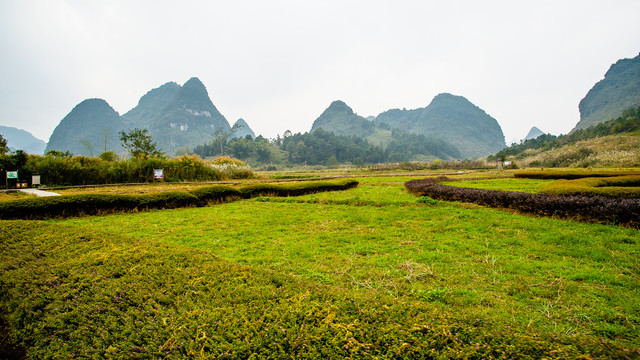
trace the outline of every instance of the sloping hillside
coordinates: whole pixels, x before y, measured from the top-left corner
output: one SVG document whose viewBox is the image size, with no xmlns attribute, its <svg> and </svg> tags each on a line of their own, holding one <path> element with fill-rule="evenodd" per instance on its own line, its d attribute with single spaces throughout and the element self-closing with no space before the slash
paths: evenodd
<svg viewBox="0 0 640 360">
<path fill-rule="evenodd" d="M 548 134 L 544 134 L 534 139 L 527 140 L 520 144 L 509 147 L 488 158 L 490 160 L 501 159 L 514 161 L 518 166 L 571 167 L 606 166 L 635 167 L 640 166 L 640 123 L 640 107 L 626 110 L 623 115 L 615 119 L 592 126 L 585 129 L 576 130 L 566 135 L 556 136 Z"/>
<path fill-rule="evenodd" d="M 544 149 L 529 149 L 511 159 L 520 167 L 600 167 L 640 167 L 640 134 L 635 135 L 613 135 L 580 141 L 548 150 Z"/>
<path fill-rule="evenodd" d="M 30 133 L 24 130 L 12 127 L 0 126 L 0 133 L 7 141 L 8 147 L 13 151 L 18 150 L 22 150 L 30 154 L 36 154 L 40 155 L 43 154 L 46 147 L 46 142 L 35 137 Z"/>
<path fill-rule="evenodd" d="M 594 85 L 593 87 L 581 101 L 579 107 L 581 118 L 574 130 L 583 129 L 601 122 L 620 116 L 624 110 L 633 107 L 640 106 L 640 54 L 632 59 L 622 59 L 613 64 L 606 73 L 603 79 Z"/>
</svg>

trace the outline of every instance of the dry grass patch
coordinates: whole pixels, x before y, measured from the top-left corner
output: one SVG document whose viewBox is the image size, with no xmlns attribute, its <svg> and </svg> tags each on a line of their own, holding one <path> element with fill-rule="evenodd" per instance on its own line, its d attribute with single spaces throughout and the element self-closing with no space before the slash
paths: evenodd
<svg viewBox="0 0 640 360">
<path fill-rule="evenodd" d="M 0 192 L 0 202 L 4 201 L 8 201 L 33 197 L 35 196 L 28 194 L 20 192 Z"/>
<path fill-rule="evenodd" d="M 156 184 L 119 185 L 75 188 L 69 188 L 57 190 L 52 190 L 62 195 L 91 194 L 113 194 L 126 195 L 145 194 L 170 191 L 188 191 L 212 185 L 213 183 L 160 183 Z M 225 185 L 233 186 L 235 184 L 229 184 L 225 183 Z"/>
<path fill-rule="evenodd" d="M 520 155 L 516 159 L 517 164 L 522 167 L 551 166 L 574 167 L 601 166 L 607 167 L 611 166 L 622 167 L 635 167 L 640 166 L 640 136 L 616 135 L 581 141 L 556 148 L 548 150 L 540 149 L 535 150 L 531 149 L 524 152 L 524 156 Z"/>
</svg>

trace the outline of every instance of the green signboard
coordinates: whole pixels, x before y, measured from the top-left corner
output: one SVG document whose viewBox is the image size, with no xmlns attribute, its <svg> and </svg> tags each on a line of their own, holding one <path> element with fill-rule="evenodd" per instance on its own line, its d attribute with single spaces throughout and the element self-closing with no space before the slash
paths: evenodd
<svg viewBox="0 0 640 360">
<path fill-rule="evenodd" d="M 7 171 L 6 175 L 7 179 L 18 179 L 18 171 Z"/>
</svg>

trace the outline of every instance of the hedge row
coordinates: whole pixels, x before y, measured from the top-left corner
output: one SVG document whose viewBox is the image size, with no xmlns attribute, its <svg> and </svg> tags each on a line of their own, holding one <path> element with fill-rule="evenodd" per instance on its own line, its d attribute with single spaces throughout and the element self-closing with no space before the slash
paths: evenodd
<svg viewBox="0 0 640 360">
<path fill-rule="evenodd" d="M 295 182 L 294 183 L 278 184 L 271 184 L 265 183 L 245 186 L 240 190 L 245 198 L 260 196 L 277 196 L 281 197 L 294 196 L 298 196 L 320 192 L 351 189 L 358 186 L 358 181 L 351 179 L 343 179 L 345 180 L 327 181 Z"/>
<path fill-rule="evenodd" d="M 640 227 L 640 199 L 612 199 L 600 197 L 570 196 L 561 196 L 537 193 L 537 194 L 517 192 L 454 187 L 437 184 L 431 179 L 408 181 L 405 185 L 410 192 L 421 196 L 427 196 L 439 200 L 469 202 L 492 207 L 513 209 L 527 213 L 546 216 L 556 216 L 566 218 L 578 218 L 589 221 L 608 222 L 627 225 L 636 228 Z"/>
<path fill-rule="evenodd" d="M 187 191 L 172 191 L 140 195 L 92 194 L 86 194 L 51 197 L 21 199 L 12 201 L 0 202 L 0 219 L 40 219 L 102 214 L 151 209 L 165 209 L 195 206 L 204 206 L 208 204 L 231 201 L 236 199 L 260 196 L 298 196 L 318 192 L 344 190 L 358 186 L 357 180 L 346 179 L 334 181 L 276 184 L 262 184 L 246 186 L 238 189 L 222 185 L 215 185 Z"/>
<path fill-rule="evenodd" d="M 628 176 L 601 178 L 588 178 L 569 180 L 559 180 L 546 185 L 540 191 L 544 193 L 558 195 L 601 196 L 611 198 L 640 198 L 640 176 L 632 176 Z"/>
<path fill-rule="evenodd" d="M 555 170 L 535 170 L 533 171 L 528 170 L 524 171 L 518 171 L 514 173 L 514 177 L 518 178 L 541 179 L 568 179 L 566 180 L 594 177 L 616 177 L 621 176 L 636 175 L 640 176 L 640 171 L 628 170 L 613 170 L 609 171 L 605 170 L 599 170 L 595 171 L 589 170 L 573 170 L 569 171 Z"/>
</svg>

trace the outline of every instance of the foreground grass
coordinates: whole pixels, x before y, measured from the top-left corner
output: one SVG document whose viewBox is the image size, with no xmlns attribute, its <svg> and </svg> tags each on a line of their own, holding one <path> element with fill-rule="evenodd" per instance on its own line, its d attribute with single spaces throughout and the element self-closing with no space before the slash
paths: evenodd
<svg viewBox="0 0 640 360">
<path fill-rule="evenodd" d="M 583 336 L 591 335 L 625 343 L 634 341 L 638 336 L 640 302 L 638 296 L 640 277 L 638 231 L 610 226 L 581 224 L 568 221 L 512 215 L 502 211 L 458 204 L 438 203 L 434 206 L 424 206 L 395 186 L 365 186 L 335 194 L 313 194 L 283 202 L 279 199 L 264 198 L 206 208 L 75 219 L 63 222 L 81 228 L 100 229 L 117 235 L 127 228 L 134 237 L 204 250 L 231 261 L 349 289 L 373 291 L 377 294 L 423 301 L 445 310 L 463 314 L 467 317 L 488 316 L 522 328 L 533 328 L 544 332 Z"/>
<path fill-rule="evenodd" d="M 640 348 L 632 348 L 633 341 L 576 335 L 542 333 L 513 321 L 479 314 L 472 316 L 442 309 L 443 301 L 455 294 L 433 292 L 420 298 L 393 295 L 368 288 L 321 283 L 305 277 L 256 265 L 248 266 L 224 260 L 209 251 L 72 226 L 31 221 L 4 221 L 0 256 L 1 307 L 13 329 L 14 342 L 25 347 L 28 358 L 155 358 L 172 359 L 195 358 L 451 358 L 576 357 L 587 355 L 596 358 L 639 356 Z M 418 265 L 404 265 L 408 272 Z M 412 270 L 413 278 L 420 279 L 419 273 Z"/>
<path fill-rule="evenodd" d="M 290 357 L 323 358 L 444 358 L 575 357 L 616 358 L 640 356 L 639 330 L 640 248 L 638 230 L 515 215 L 472 205 L 438 202 L 422 204 L 393 179 L 362 179 L 358 189 L 282 199 L 266 197 L 203 208 L 156 211 L 45 222 L 3 222 L 0 257 L 0 293 L 2 304 L 33 358 L 86 356 L 144 358 Z"/>
</svg>

